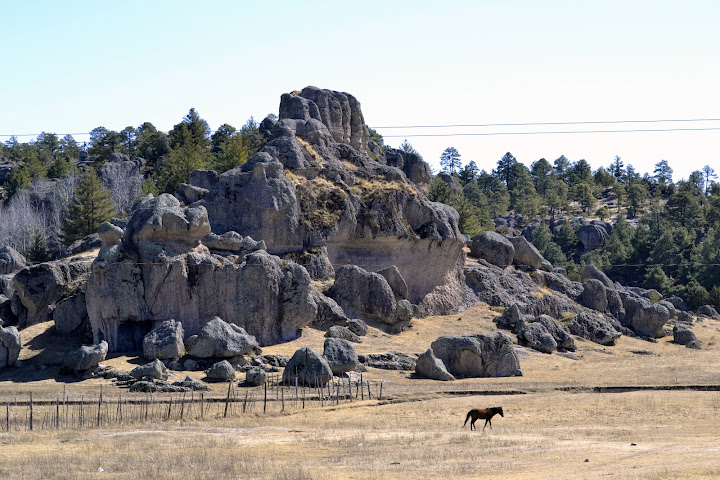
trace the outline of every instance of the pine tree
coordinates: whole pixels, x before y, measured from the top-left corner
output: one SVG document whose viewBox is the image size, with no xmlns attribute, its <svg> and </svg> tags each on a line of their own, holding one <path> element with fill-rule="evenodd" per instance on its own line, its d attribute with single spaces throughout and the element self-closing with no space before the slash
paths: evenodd
<svg viewBox="0 0 720 480">
<path fill-rule="evenodd" d="M 32 237 L 30 246 L 25 253 L 26 260 L 32 264 L 42 263 L 51 260 L 52 256 L 47 247 L 47 244 L 44 235 L 39 230 L 35 230 Z"/>
<path fill-rule="evenodd" d="M 62 221 L 61 230 L 61 238 L 63 243 L 68 245 L 74 241 L 96 232 L 98 227 L 102 222 L 110 220 L 116 212 L 116 208 L 110 197 L 110 192 L 103 187 L 94 169 L 89 168 L 82 176 L 79 184 L 75 191 L 73 200 L 69 203 L 67 211 Z"/>
</svg>

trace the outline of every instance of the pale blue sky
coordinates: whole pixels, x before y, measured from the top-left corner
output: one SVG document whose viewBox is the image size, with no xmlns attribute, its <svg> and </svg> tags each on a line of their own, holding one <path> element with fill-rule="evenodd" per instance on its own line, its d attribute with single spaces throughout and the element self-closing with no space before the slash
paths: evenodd
<svg viewBox="0 0 720 480">
<path fill-rule="evenodd" d="M 361 101 L 367 124 L 379 126 L 720 118 L 720 3 L 716 0 L 650 1 L 489 0 L 485 1 L 243 2 L 151 1 L 98 2 L 0 1 L 0 59 L 0 134 L 87 132 L 98 126 L 116 130 L 150 121 L 163 131 L 172 128 L 193 106 L 213 129 L 226 122 L 239 127 L 252 115 L 259 120 L 268 113 L 277 113 L 280 94 L 310 85 L 349 92 Z M 720 128 L 720 121 L 699 123 L 407 130 L 378 129 L 390 146 L 398 146 L 405 136 L 434 167 L 444 147 L 456 146 L 465 162 L 472 160 L 489 171 L 507 150 L 527 165 L 543 156 L 551 161 L 564 153 L 572 162 L 585 157 L 594 168 L 609 165 L 616 153 L 643 173 L 665 158 L 674 169 L 676 180 L 707 164 L 720 171 L 720 130 L 647 133 L 410 137 L 411 133 L 451 133 L 647 128 Z"/>
</svg>

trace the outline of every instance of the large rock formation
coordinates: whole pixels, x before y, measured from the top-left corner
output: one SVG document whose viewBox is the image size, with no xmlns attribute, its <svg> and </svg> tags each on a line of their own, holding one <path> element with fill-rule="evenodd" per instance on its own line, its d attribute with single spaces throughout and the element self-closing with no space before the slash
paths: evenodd
<svg viewBox="0 0 720 480">
<path fill-rule="evenodd" d="M 512 243 L 505 237 L 495 232 L 488 231 L 484 231 L 473 238 L 470 247 L 470 252 L 475 258 L 482 259 L 493 265 L 503 268 L 512 264 L 515 254 L 515 249 Z"/>
<path fill-rule="evenodd" d="M 11 326 L 5 328 L 0 325 L 0 369 L 9 366 L 15 365 L 18 359 L 21 347 L 22 346 L 20 334 L 16 328 Z"/>
<path fill-rule="evenodd" d="M 0 249 L 0 275 L 10 274 L 25 267 L 26 258 L 10 246 L 5 246 Z"/>
<path fill-rule="evenodd" d="M 432 342 L 431 349 L 435 356 L 442 361 L 449 373 L 456 377 L 489 377 L 522 376 L 519 361 L 514 349 L 512 340 L 502 332 L 498 332 L 490 334 L 478 334 L 470 336 L 443 336 Z"/>
<path fill-rule="evenodd" d="M 392 150 L 384 155 L 369 138 L 359 103 L 349 94 L 310 87 L 281 96 L 279 119 L 274 125 L 264 125 L 270 136 L 268 143 L 244 165 L 223 173 L 217 179 L 196 185 L 210 190 L 198 204 L 206 206 L 214 234 L 235 231 L 266 242 L 268 252 L 283 255 L 325 247 L 329 261 L 334 265 L 354 264 L 372 272 L 395 264 L 408 285 L 408 300 L 416 304 L 437 288 L 462 277 L 457 265 L 464 244 L 458 229 L 458 213 L 450 207 L 429 201 L 423 192 L 429 178 L 429 168 L 419 157 Z M 208 175 L 197 175 L 198 183 Z"/>
<path fill-rule="evenodd" d="M 195 335 L 215 316 L 223 318 L 244 329 L 264 345 L 296 338 L 299 329 L 315 320 L 318 309 L 307 271 L 293 262 L 285 261 L 262 250 L 254 251 L 242 256 L 212 254 L 200 241 L 211 232 L 205 209 L 202 205 L 184 209 L 173 196 L 145 197 L 137 202 L 124 233 L 121 244 L 102 248 L 92 266 L 86 289 L 86 300 L 89 318 L 95 341 L 106 340 L 111 351 L 141 350 L 143 339 L 156 323 L 170 319 L 181 322 L 186 335 Z"/>
</svg>

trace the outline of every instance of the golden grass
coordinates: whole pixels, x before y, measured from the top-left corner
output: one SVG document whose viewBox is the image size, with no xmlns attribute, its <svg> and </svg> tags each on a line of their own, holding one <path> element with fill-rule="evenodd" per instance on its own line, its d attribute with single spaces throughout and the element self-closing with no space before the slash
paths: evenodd
<svg viewBox="0 0 720 480">
<path fill-rule="evenodd" d="M 399 192 L 406 192 L 415 197 L 418 195 L 417 191 L 412 185 L 393 180 L 389 181 L 385 179 L 379 180 L 374 179 L 368 180 L 361 178 L 356 178 L 354 185 L 350 188 L 353 193 L 364 199 L 375 200 L 377 199 L 382 200 Z"/>
<path fill-rule="evenodd" d="M 720 392 L 683 390 L 629 391 L 622 393 L 593 393 L 593 387 L 625 386 L 717 385 L 720 378 L 720 357 L 717 344 L 720 322 L 705 319 L 693 328 L 705 349 L 693 350 L 671 343 L 667 337 L 653 343 L 623 336 L 613 348 L 578 340 L 578 360 L 538 353 L 518 346 L 524 377 L 465 379 L 447 383 L 416 379 L 404 372 L 371 369 L 363 375 L 373 382 L 384 381 L 384 398 L 328 406 L 280 411 L 276 403 L 265 416 L 257 406 L 249 413 L 224 419 L 216 405 L 203 420 L 161 422 L 100 429 L 0 433 L 0 475 L 4 478 L 106 478 L 129 479 L 150 475 L 158 479 L 203 478 L 357 479 L 450 478 L 582 479 L 607 477 L 632 479 L 720 478 Z M 497 313 L 483 304 L 459 314 L 413 320 L 411 328 L 392 336 L 372 327 L 357 348 L 360 354 L 395 350 L 407 353 L 422 353 L 438 335 L 495 331 L 492 319 Z M 493 419 L 493 430 L 471 432 L 461 424 L 470 407 L 503 405 L 506 417 Z M 62 384 L 51 379 L 38 382 L 5 381 L 0 384 L 1 401 L 20 391 L 61 392 Z M 307 328 L 298 340 L 265 348 L 264 353 L 291 354 L 297 347 L 308 345 L 322 352 L 323 332 Z M 105 393 L 112 398 L 121 392 L 100 379 L 66 385 L 71 395 L 97 395 L 98 384 L 105 383 Z M 43 352 L 37 337 L 43 335 L 41 325 L 22 338 L 36 346 L 22 352 L 27 363 Z M 133 357 L 117 357 L 107 362 L 127 370 L 135 365 Z M 216 387 L 213 395 L 222 396 L 225 391 Z M 526 394 L 509 395 L 510 390 Z"/>
<path fill-rule="evenodd" d="M 296 136 L 297 141 L 308 153 L 315 162 L 315 166 L 319 166 L 323 163 L 323 159 L 321 155 L 317 153 L 313 147 L 305 140 L 300 137 Z"/>
</svg>

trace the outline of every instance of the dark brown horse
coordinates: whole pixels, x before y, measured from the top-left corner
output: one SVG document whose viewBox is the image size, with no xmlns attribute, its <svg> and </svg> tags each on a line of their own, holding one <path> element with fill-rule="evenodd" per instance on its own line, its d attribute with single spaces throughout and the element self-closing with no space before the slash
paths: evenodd
<svg viewBox="0 0 720 480">
<path fill-rule="evenodd" d="M 476 429 L 475 424 L 476 420 L 480 419 L 484 419 L 485 423 L 483 429 L 489 424 L 492 430 L 492 425 L 491 420 L 494 415 L 499 414 L 504 417 L 503 411 L 502 407 L 493 407 L 485 409 L 473 409 L 468 412 L 463 427 L 466 425 L 468 420 L 471 419 L 471 430 Z"/>
</svg>

